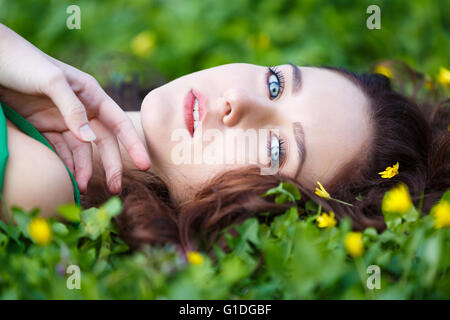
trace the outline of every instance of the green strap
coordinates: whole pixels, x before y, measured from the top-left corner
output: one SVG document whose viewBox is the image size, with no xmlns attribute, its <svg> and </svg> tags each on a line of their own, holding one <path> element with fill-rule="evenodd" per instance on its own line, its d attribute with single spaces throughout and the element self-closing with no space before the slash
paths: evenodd
<svg viewBox="0 0 450 320">
<path fill-rule="evenodd" d="M 9 153 L 7 143 L 7 129 L 6 120 L 3 112 L 3 108 L 0 108 L 0 193 L 1 195 L 3 190 L 4 178 L 6 169 L 6 165 L 9 157 Z"/>
<path fill-rule="evenodd" d="M 13 123 L 22 131 L 26 134 L 42 143 L 56 153 L 48 142 L 40 133 L 37 129 L 17 112 L 11 108 L 0 102 L 5 116 Z M 75 179 L 70 171 L 64 162 L 63 163 L 70 176 L 72 183 L 74 191 L 74 199 L 76 204 L 80 206 L 80 194 L 77 183 Z M 0 131 L 6 131 L 6 120 L 4 117 L 0 117 L 0 127 L 5 129 Z M 0 132 L 0 143 L 3 143 L 3 132 Z M 5 168 L 0 168 L 3 173 L 5 172 Z M 5 122 L 4 127 L 1 121 Z M 3 176 L 1 182 L 3 186 Z M 5 145 L 7 147 L 7 139 Z M 5 135 L 6 138 L 6 132 Z M 6 167 L 6 161 L 5 164 Z"/>
</svg>

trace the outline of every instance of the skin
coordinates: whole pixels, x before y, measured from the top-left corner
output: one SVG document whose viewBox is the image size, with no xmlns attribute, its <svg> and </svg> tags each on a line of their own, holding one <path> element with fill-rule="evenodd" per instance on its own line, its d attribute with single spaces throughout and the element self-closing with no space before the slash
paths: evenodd
<svg viewBox="0 0 450 320">
<path fill-rule="evenodd" d="M 20 114 L 38 130 L 54 148 L 55 154 L 38 142 L 24 134 L 8 120 L 7 126 L 9 157 L 6 169 L 2 195 L 7 206 L 18 205 L 28 209 L 34 206 L 41 207 L 43 217 L 52 214 L 58 204 L 73 201 L 73 194 L 70 178 L 61 161 L 65 163 L 74 176 L 81 192 L 85 191 L 92 174 L 93 156 L 93 147 L 96 153 L 96 161 L 100 161 L 105 170 L 108 190 L 112 193 L 119 193 L 121 189 L 122 153 L 141 170 L 149 170 L 151 163 L 143 142 L 138 136 L 132 123 L 125 113 L 103 90 L 92 76 L 47 55 L 0 22 L 0 100 Z M 0 212 L 0 217 L 6 216 Z M 118 150 L 121 143 L 122 149 Z"/>
<path fill-rule="evenodd" d="M 171 133 L 180 128 L 184 128 L 183 100 L 189 89 L 195 88 L 207 97 L 207 112 L 201 124 L 202 132 L 213 129 L 218 130 L 223 137 L 228 137 L 235 129 L 278 129 L 281 137 L 285 140 L 286 160 L 280 172 L 294 178 L 313 190 L 317 180 L 325 186 L 334 176 L 341 166 L 358 156 L 371 134 L 368 100 L 355 84 L 337 72 L 313 67 L 301 67 L 301 81 L 297 94 L 292 93 L 294 85 L 291 66 L 286 64 L 276 68 L 282 73 L 285 80 L 283 91 L 274 99 L 270 100 L 266 67 L 241 63 L 235 63 L 207 69 L 184 76 L 150 92 L 143 101 L 141 109 L 142 128 L 152 161 L 154 171 L 161 176 L 168 184 L 175 201 L 184 201 L 206 181 L 222 171 L 236 168 L 245 164 L 213 164 L 199 163 L 175 164 L 171 152 L 178 142 L 171 139 Z M 301 171 L 297 172 L 301 160 L 298 154 L 292 125 L 293 121 L 301 123 L 304 133 L 306 154 Z M 198 134 L 188 141 L 194 147 L 204 146 L 214 144 L 227 155 L 235 149 L 232 143 L 227 144 L 219 139 L 208 142 L 203 141 Z M 266 149 L 267 143 L 264 139 L 243 152 L 236 151 L 235 156 L 243 157 L 249 162 L 249 156 Z M 265 158 L 259 157 L 258 165 L 263 167 L 268 165 L 269 157 L 266 152 Z"/>
<path fill-rule="evenodd" d="M 209 179 L 224 171 L 248 165 L 252 155 L 259 155 L 255 164 L 267 168 L 270 160 L 267 150 L 267 139 L 262 139 L 240 151 L 235 149 L 235 144 L 224 142 L 237 130 L 262 129 L 275 130 L 284 142 L 286 160 L 280 168 L 281 173 L 294 178 L 313 190 L 319 180 L 325 187 L 342 166 L 359 155 L 369 140 L 372 130 L 370 123 L 368 100 L 355 84 L 337 72 L 313 67 L 301 67 L 301 81 L 298 91 L 293 95 L 293 67 L 287 64 L 276 67 L 284 76 L 284 87 L 274 99 L 270 99 L 266 67 L 241 63 L 235 63 L 212 68 L 186 75 L 149 92 L 142 103 L 141 112 L 126 112 L 152 160 L 151 170 L 162 177 L 169 186 L 174 202 L 185 201 Z M 36 150 L 22 147 L 22 154 L 13 157 L 27 159 L 31 156 L 36 159 L 46 155 L 40 166 L 41 175 L 28 174 L 27 186 L 36 188 L 34 198 L 25 199 L 24 192 L 19 192 L 24 185 L 16 182 L 16 194 L 22 194 L 9 202 L 20 201 L 32 205 L 45 206 L 44 216 L 50 216 L 58 204 L 73 202 L 73 192 L 68 175 L 59 158 L 44 148 L 37 148 L 38 142 L 24 137 L 19 138 L 29 145 L 36 145 Z M 181 142 L 171 138 L 174 132 L 187 132 L 184 117 L 183 101 L 190 88 L 198 90 L 207 98 L 205 115 L 193 138 L 187 134 L 186 146 L 199 149 L 202 145 L 201 157 L 205 155 L 208 146 L 229 154 L 234 154 L 234 159 L 244 159 L 241 163 L 191 163 L 177 164 L 174 160 L 173 151 Z M 301 161 L 297 148 L 292 122 L 302 123 L 306 153 L 301 170 L 297 170 Z M 24 178 L 23 168 L 30 167 L 30 162 L 22 163 L 23 169 L 11 169 L 17 166 L 8 162 L 6 177 L 15 177 L 15 182 Z M 137 167 L 120 142 L 119 147 L 124 169 Z M 199 133 L 204 133 L 211 130 L 224 138 L 204 141 Z M 14 181 L 6 180 L 5 196 L 11 195 Z M 102 161 L 97 147 L 93 144 L 93 162 Z M 21 133 L 10 134 L 12 124 L 8 124 L 8 133 L 11 144 Z M 61 186 L 53 193 L 46 188 L 57 181 Z M 60 170 L 52 170 L 59 163 Z M 46 198 L 52 193 L 52 201 Z"/>
<path fill-rule="evenodd" d="M 118 140 L 124 145 L 136 165 L 142 170 L 149 170 L 150 160 L 141 141 L 138 137 L 131 122 L 124 112 L 103 90 L 92 76 L 45 54 L 19 35 L 0 23 L 0 100 L 12 108 L 30 122 L 53 146 L 57 153 L 73 173 L 81 191 L 85 191 L 92 172 L 92 141 L 98 147 L 105 170 L 110 192 L 119 194 L 121 187 L 120 173 L 113 182 L 112 176 L 122 171 Z"/>
</svg>

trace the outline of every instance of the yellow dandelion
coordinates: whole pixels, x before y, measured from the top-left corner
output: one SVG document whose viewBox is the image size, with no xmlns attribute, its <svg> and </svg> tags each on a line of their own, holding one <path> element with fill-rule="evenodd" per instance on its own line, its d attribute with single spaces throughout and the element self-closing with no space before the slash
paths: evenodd
<svg viewBox="0 0 450 320">
<path fill-rule="evenodd" d="M 407 187 L 404 183 L 400 183 L 385 194 L 382 203 L 382 212 L 393 212 L 401 214 L 406 214 L 412 206 L 410 195 Z"/>
<path fill-rule="evenodd" d="M 399 164 L 397 161 L 397 163 L 392 166 L 393 167 L 388 166 L 384 171 L 377 173 L 381 175 L 381 178 L 391 178 L 398 174 L 399 173 L 398 168 L 399 170 Z"/>
<path fill-rule="evenodd" d="M 442 86 L 447 87 L 450 85 L 450 70 L 447 69 L 443 67 L 440 67 L 440 69 L 439 73 L 437 77 L 437 80 Z"/>
<path fill-rule="evenodd" d="M 150 31 L 144 31 L 135 36 L 131 42 L 131 48 L 133 53 L 138 56 L 143 57 L 147 55 L 151 52 L 154 47 L 155 43 L 155 34 Z"/>
<path fill-rule="evenodd" d="M 328 214 L 326 212 L 322 213 L 319 217 L 315 218 L 318 223 L 318 227 L 321 228 L 331 228 L 335 226 L 336 224 L 335 216 L 333 211 L 329 211 L 331 212 Z"/>
<path fill-rule="evenodd" d="M 374 69 L 374 73 L 376 73 L 381 74 L 389 78 L 392 78 L 392 74 L 391 70 L 387 67 L 383 65 L 377 65 Z"/>
<path fill-rule="evenodd" d="M 344 241 L 347 252 L 353 257 L 357 257 L 361 255 L 362 254 L 364 249 L 362 237 L 362 233 L 358 232 L 349 232 L 346 236 Z"/>
<path fill-rule="evenodd" d="M 328 192 L 327 192 L 319 181 L 317 181 L 318 186 L 319 184 L 320 189 L 316 187 L 315 190 L 315 194 L 317 194 L 319 196 L 328 200 L 331 198 Z"/>
<path fill-rule="evenodd" d="M 187 253 L 187 259 L 189 262 L 190 263 L 194 265 L 201 265 L 203 262 L 203 258 L 201 254 L 195 251 L 190 251 L 188 252 Z"/>
<path fill-rule="evenodd" d="M 30 235 L 35 243 L 43 246 L 49 244 L 51 240 L 52 235 L 51 230 L 49 223 L 45 219 L 41 218 L 35 218 L 30 222 L 28 230 Z"/>
<path fill-rule="evenodd" d="M 434 205 L 431 211 L 434 216 L 435 220 L 434 221 L 434 227 L 437 229 L 445 227 L 450 227 L 450 203 L 444 200 L 440 200 L 435 206 Z"/>
</svg>

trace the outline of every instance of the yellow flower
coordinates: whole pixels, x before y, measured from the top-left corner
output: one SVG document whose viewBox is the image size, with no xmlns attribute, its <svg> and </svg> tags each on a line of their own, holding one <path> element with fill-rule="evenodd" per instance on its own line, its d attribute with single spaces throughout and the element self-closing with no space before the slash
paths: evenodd
<svg viewBox="0 0 450 320">
<path fill-rule="evenodd" d="M 397 163 L 392 166 L 392 167 L 389 166 L 382 172 L 377 173 L 380 174 L 382 178 L 391 178 L 398 174 L 399 163 L 397 161 Z"/>
<path fill-rule="evenodd" d="M 434 223 L 434 227 L 437 229 L 444 227 L 450 227 L 450 203 L 444 200 L 440 200 L 435 206 L 434 205 L 431 211 L 433 214 L 435 218 Z"/>
<path fill-rule="evenodd" d="M 187 258 L 190 263 L 194 265 L 201 265 L 203 262 L 203 258 L 201 254 L 197 252 L 193 251 L 189 251 L 188 253 L 187 251 Z"/>
<path fill-rule="evenodd" d="M 344 242 L 345 240 L 345 246 L 347 251 L 352 257 L 356 257 L 360 256 L 363 252 L 364 246 L 363 248 L 362 234 L 359 232 L 349 232 L 346 236 Z"/>
<path fill-rule="evenodd" d="M 317 194 L 319 196 L 328 200 L 331 198 L 329 194 L 324 188 L 318 180 L 317 183 L 318 185 L 319 183 L 320 189 L 316 187 L 315 190 L 315 194 Z"/>
<path fill-rule="evenodd" d="M 440 71 L 437 77 L 437 80 L 442 86 L 447 87 L 450 85 L 450 70 L 447 69 L 443 67 L 440 67 Z"/>
<path fill-rule="evenodd" d="M 328 214 L 325 212 L 323 213 L 318 217 L 316 219 L 318 223 L 318 227 L 321 228 L 330 228 L 335 226 L 336 224 L 335 216 L 333 211 L 329 211 L 331 212 Z"/>
<path fill-rule="evenodd" d="M 138 56 L 143 57 L 147 55 L 151 52 L 154 47 L 155 41 L 155 34 L 150 31 L 144 31 L 135 36 L 131 42 L 131 48 L 134 54 Z"/>
<path fill-rule="evenodd" d="M 403 183 L 400 183 L 385 194 L 382 204 L 382 212 L 394 212 L 404 214 L 409 211 L 412 205 L 411 199 L 409 193 L 407 186 Z"/>
<path fill-rule="evenodd" d="M 383 65 L 377 65 L 374 69 L 374 73 L 376 73 L 381 74 L 389 78 L 392 78 L 392 73 L 390 69 Z"/>
<path fill-rule="evenodd" d="M 50 243 L 52 234 L 51 229 L 49 224 L 45 219 L 39 218 L 35 218 L 30 222 L 28 231 L 34 242 L 40 245 L 46 245 Z"/>
</svg>

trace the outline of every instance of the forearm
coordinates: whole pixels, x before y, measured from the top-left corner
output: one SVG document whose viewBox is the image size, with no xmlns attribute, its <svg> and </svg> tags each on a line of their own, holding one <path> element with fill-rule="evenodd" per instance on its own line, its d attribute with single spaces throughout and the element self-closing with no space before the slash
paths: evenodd
<svg viewBox="0 0 450 320">
<path fill-rule="evenodd" d="M 10 89 L 29 94 L 42 93 L 48 82 L 59 70 L 49 62 L 45 54 L 25 39 L 15 32 L 4 25 L 0 24 L 0 85 Z"/>
</svg>

